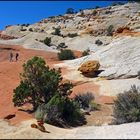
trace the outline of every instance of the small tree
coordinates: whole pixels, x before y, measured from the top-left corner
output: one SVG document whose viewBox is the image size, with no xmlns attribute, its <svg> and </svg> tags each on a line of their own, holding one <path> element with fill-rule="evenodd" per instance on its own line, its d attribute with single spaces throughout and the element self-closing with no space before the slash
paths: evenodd
<svg viewBox="0 0 140 140">
<path fill-rule="evenodd" d="M 60 28 L 54 28 L 53 26 L 54 32 L 51 34 L 60 36 L 61 34 Z"/>
<path fill-rule="evenodd" d="M 57 49 L 61 49 L 69 47 L 64 44 L 66 43 L 61 42 L 63 43 L 58 44 Z"/>
<path fill-rule="evenodd" d="M 97 6 L 94 8 L 97 9 L 101 7 Z"/>
<path fill-rule="evenodd" d="M 69 8 L 66 10 L 66 14 L 74 14 L 74 9 L 73 8 Z"/>
<path fill-rule="evenodd" d="M 113 35 L 114 27 L 115 26 L 111 25 L 107 28 L 107 36 L 112 36 Z"/>
<path fill-rule="evenodd" d="M 15 106 L 21 106 L 27 103 L 31 103 L 33 106 L 33 110 L 37 110 L 35 109 L 42 103 L 46 103 L 49 101 L 59 88 L 59 81 L 60 83 L 62 79 L 60 71 L 53 69 L 49 69 L 49 67 L 44 65 L 46 64 L 45 61 L 41 58 L 36 56 L 26 62 L 23 66 L 23 73 L 19 75 L 21 75 L 21 80 L 20 84 L 14 91 L 13 101 Z"/>
<path fill-rule="evenodd" d="M 98 39 L 98 40 L 95 41 L 95 45 L 96 44 L 99 46 L 103 44 L 103 42 L 102 41 Z"/>
<path fill-rule="evenodd" d="M 62 52 L 58 53 L 58 56 L 59 60 L 70 60 L 75 58 L 74 54 L 71 50 L 67 49 L 63 50 L 64 49 L 59 50 Z"/>
<path fill-rule="evenodd" d="M 51 42 L 51 37 L 47 37 L 43 40 L 44 44 L 46 44 L 48 46 L 52 45 L 50 44 Z"/>
</svg>

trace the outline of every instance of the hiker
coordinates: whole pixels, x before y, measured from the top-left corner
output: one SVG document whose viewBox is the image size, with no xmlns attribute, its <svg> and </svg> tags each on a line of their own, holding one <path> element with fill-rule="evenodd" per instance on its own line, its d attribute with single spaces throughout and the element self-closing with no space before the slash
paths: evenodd
<svg viewBox="0 0 140 140">
<path fill-rule="evenodd" d="M 10 52 L 9 57 L 9 61 L 12 62 L 13 60 L 13 54 L 14 53 Z"/>
<path fill-rule="evenodd" d="M 16 59 L 16 63 L 18 60 L 18 58 L 19 54 L 17 52 L 15 57 Z"/>
</svg>

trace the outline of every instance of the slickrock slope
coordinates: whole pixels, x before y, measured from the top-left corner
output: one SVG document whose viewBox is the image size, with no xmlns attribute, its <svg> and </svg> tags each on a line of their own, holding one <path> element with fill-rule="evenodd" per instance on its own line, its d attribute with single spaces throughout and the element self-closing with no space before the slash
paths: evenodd
<svg viewBox="0 0 140 140">
<path fill-rule="evenodd" d="M 137 77 L 137 73 L 140 69 L 140 54 L 139 56 L 140 50 L 140 35 L 139 37 L 123 36 L 125 37 L 116 38 L 108 45 L 105 46 L 100 48 L 99 50 L 92 54 L 81 58 L 70 61 L 65 61 L 65 63 L 63 64 L 57 64 L 57 66 L 66 66 L 70 68 L 70 69 L 74 68 L 77 69 L 80 65 L 88 60 L 99 60 L 101 67 L 100 69 L 104 71 L 100 73 L 99 76 L 104 77 L 106 77 L 110 79 L 127 78 L 130 78 Z"/>
<path fill-rule="evenodd" d="M 39 130 L 31 128 L 30 125 L 30 124 L 35 123 L 37 122 L 34 120 L 30 120 L 22 122 L 20 125 L 16 126 L 11 126 L 7 124 L 8 123 L 1 120 L 0 123 L 0 138 L 3 139 L 5 138 L 10 139 L 19 139 L 23 138 L 26 139 L 139 139 L 140 137 L 139 128 L 140 130 L 140 123 L 132 123 L 119 125 L 113 126 L 115 125 L 107 126 L 109 125 L 99 126 L 92 126 L 79 128 L 69 129 L 65 129 L 59 128 L 46 124 L 45 125 L 46 130 L 50 132 L 51 133 L 44 133 L 39 131 Z"/>
<path fill-rule="evenodd" d="M 115 31 L 121 27 L 128 27 L 132 30 L 137 32 L 138 30 L 139 32 L 140 27 L 139 22 L 140 24 L 140 4 L 138 3 L 126 3 L 128 4 L 113 6 L 109 6 L 105 8 L 91 9 L 87 10 L 83 10 L 83 12 L 79 12 L 76 14 L 66 14 L 62 16 L 56 16 L 47 18 L 37 23 L 30 25 L 26 24 L 20 25 L 8 26 L 5 30 L 1 32 L 1 34 L 6 35 L 17 37 L 22 39 L 20 40 L 10 40 L 10 42 L 2 42 L 0 41 L 1 44 L 10 43 L 24 46 L 25 47 L 29 47 L 34 48 L 32 47 L 33 45 L 36 49 L 37 48 L 37 41 L 38 45 L 43 45 L 42 49 L 46 49 L 44 45 L 35 39 L 41 40 L 39 39 L 43 40 L 46 36 L 52 38 L 52 44 L 54 45 L 50 48 L 56 48 L 53 46 L 56 46 L 60 43 L 64 42 L 68 47 L 69 48 L 77 50 L 84 50 L 88 48 L 91 50 L 99 47 L 95 44 L 95 40 L 99 39 L 103 42 L 103 46 L 111 42 L 113 37 L 106 36 L 108 27 L 113 24 L 114 30 Z M 62 36 L 55 35 L 51 34 L 54 32 L 54 28 L 60 28 L 61 34 Z M 77 33 L 77 36 L 76 36 L 72 38 L 68 36 L 69 32 L 70 34 Z M 94 14 L 95 9 L 96 10 L 96 14 Z"/>
</svg>

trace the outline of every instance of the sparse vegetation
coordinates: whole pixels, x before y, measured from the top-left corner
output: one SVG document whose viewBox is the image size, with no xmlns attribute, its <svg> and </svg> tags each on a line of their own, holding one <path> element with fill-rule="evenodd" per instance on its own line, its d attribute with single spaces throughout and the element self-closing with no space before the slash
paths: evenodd
<svg viewBox="0 0 140 140">
<path fill-rule="evenodd" d="M 100 110 L 101 109 L 101 105 L 97 103 L 93 100 L 89 103 L 89 107 L 91 111 Z"/>
<path fill-rule="evenodd" d="M 68 35 L 67 36 L 71 38 L 78 36 L 78 34 L 76 33 L 68 33 Z"/>
<path fill-rule="evenodd" d="M 89 55 L 90 50 L 88 49 L 82 52 L 82 56 L 86 56 Z"/>
<path fill-rule="evenodd" d="M 84 16 L 84 11 L 80 9 L 80 12 L 81 16 Z"/>
<path fill-rule="evenodd" d="M 92 15 L 95 16 L 96 16 L 97 12 L 96 10 L 93 10 Z"/>
<path fill-rule="evenodd" d="M 30 30 L 28 31 L 33 32 L 33 29 L 31 28 L 28 29 Z"/>
<path fill-rule="evenodd" d="M 81 108 L 85 109 L 89 108 L 89 104 L 90 106 L 91 100 L 92 102 L 95 98 L 93 94 L 94 93 L 88 92 L 87 93 L 83 93 L 76 95 L 75 100 L 76 101 L 78 102 Z"/>
<path fill-rule="evenodd" d="M 57 28 L 53 27 L 54 31 L 52 34 L 55 35 L 61 36 L 61 32 L 59 27 Z"/>
<path fill-rule="evenodd" d="M 115 26 L 111 25 L 107 28 L 107 36 L 112 36 L 113 35 L 114 27 Z"/>
<path fill-rule="evenodd" d="M 27 27 L 31 24 L 28 23 L 26 24 L 21 24 L 21 26 L 26 26 Z"/>
<path fill-rule="evenodd" d="M 111 6 L 124 5 L 124 3 L 120 2 L 113 2 Z"/>
<path fill-rule="evenodd" d="M 125 91 L 124 93 L 118 95 L 116 100 L 114 102 L 114 116 L 115 118 L 114 123 L 117 124 L 127 123 L 131 122 L 135 122 L 140 121 L 140 89 L 134 85 L 133 85 L 129 91 Z"/>
<path fill-rule="evenodd" d="M 61 49 L 60 51 L 62 52 L 58 53 L 58 56 L 59 60 L 70 60 L 75 58 L 74 53 L 69 49 L 64 49 L 66 50 Z"/>
<path fill-rule="evenodd" d="M 52 45 L 51 44 L 51 37 L 46 37 L 43 41 L 43 43 L 47 45 L 48 46 Z"/>
<path fill-rule="evenodd" d="M 97 6 L 94 8 L 97 9 L 101 7 Z"/>
<path fill-rule="evenodd" d="M 61 42 L 63 43 L 60 43 L 57 47 L 57 49 L 63 49 L 69 47 L 64 44 L 66 43 Z"/>
<path fill-rule="evenodd" d="M 69 8 L 66 10 L 66 14 L 74 14 L 74 9 L 73 8 Z"/>
<path fill-rule="evenodd" d="M 27 31 L 27 29 L 25 29 L 21 28 L 20 31 Z"/>
<path fill-rule="evenodd" d="M 95 45 L 96 44 L 99 46 L 103 44 L 103 42 L 102 41 L 98 39 L 98 40 L 95 41 Z"/>
<path fill-rule="evenodd" d="M 78 121 L 80 121 L 81 116 L 84 120 L 84 117 L 81 111 L 80 110 L 79 106 L 75 101 L 71 100 L 70 99 L 66 97 L 60 96 L 60 94 L 56 94 L 47 104 L 42 104 L 44 105 L 39 106 L 35 114 L 36 118 L 40 118 L 44 120 L 44 122 L 46 122 L 50 124 L 62 127 L 64 127 L 68 125 L 72 125 Z"/>
</svg>

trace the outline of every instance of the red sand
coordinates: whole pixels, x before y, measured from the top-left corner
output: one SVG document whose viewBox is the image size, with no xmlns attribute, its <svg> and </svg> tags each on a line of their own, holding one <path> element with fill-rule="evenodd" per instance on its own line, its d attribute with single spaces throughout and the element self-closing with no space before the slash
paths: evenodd
<svg viewBox="0 0 140 140">
<path fill-rule="evenodd" d="M 39 51 L 37 50 L 25 49 L 20 46 L 6 45 L 0 45 L 0 119 L 2 119 L 8 115 L 11 114 L 16 114 L 16 117 L 12 118 L 9 122 L 12 124 L 17 124 L 22 121 L 25 120 L 27 120 L 33 117 L 32 115 L 22 111 L 20 111 L 15 107 L 14 106 L 12 101 L 13 93 L 13 89 L 15 89 L 18 85 L 20 80 L 19 77 L 19 73 L 23 72 L 22 71 L 22 67 L 23 63 L 27 61 L 28 59 L 33 57 L 34 56 L 40 56 L 44 58 L 49 66 L 52 67 L 52 64 L 60 63 L 61 62 L 57 60 L 57 54 L 52 52 Z M 92 91 L 93 93 L 97 93 L 95 95 L 98 100 L 99 96 L 99 86 L 92 83 L 83 83 L 85 84 L 81 84 L 74 87 L 73 90 L 72 96 L 77 93 L 87 91 Z M 17 62 L 9 62 L 8 57 L 10 50 L 4 49 L 7 48 L 15 49 L 12 52 L 15 54 L 17 51 L 19 54 L 19 61 Z M 81 52 L 77 51 L 75 51 L 75 54 L 79 57 L 81 56 Z M 67 72 L 67 71 L 64 67 L 62 70 L 62 75 Z M 106 103 L 108 98 L 106 98 Z M 103 99 L 104 100 L 105 96 Z"/>
</svg>

